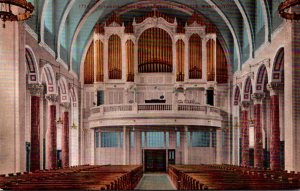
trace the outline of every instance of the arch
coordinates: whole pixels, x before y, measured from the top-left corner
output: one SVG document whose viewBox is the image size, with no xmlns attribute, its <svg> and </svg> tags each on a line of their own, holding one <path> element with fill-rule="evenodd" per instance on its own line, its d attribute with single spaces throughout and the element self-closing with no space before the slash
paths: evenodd
<svg viewBox="0 0 300 191">
<path fill-rule="evenodd" d="M 239 104 L 241 100 L 241 94 L 239 86 L 236 86 L 234 92 L 234 104 L 235 106 L 239 105 Z"/>
<path fill-rule="evenodd" d="M 254 40 L 253 28 L 251 24 L 250 23 L 250 19 L 246 12 L 245 12 L 244 8 L 241 3 L 240 0 L 234 0 L 243 18 L 244 24 L 245 22 L 248 37 L 249 45 L 249 56 L 250 54 L 253 58 L 254 56 L 254 42 L 253 38 Z"/>
<path fill-rule="evenodd" d="M 59 80 L 58 81 L 58 87 L 60 90 L 60 95 L 61 103 L 69 102 L 70 99 L 69 98 L 68 84 L 66 79 L 64 78 L 66 77 L 61 76 Z"/>
<path fill-rule="evenodd" d="M 72 0 L 68 2 L 67 8 L 66 8 L 62 17 L 60 21 L 58 30 L 57 31 L 56 49 L 57 58 L 60 59 L 61 59 L 60 53 L 61 45 L 61 38 L 63 27 L 64 26 L 68 15 L 75 2 L 75 0 Z"/>
<path fill-rule="evenodd" d="M 45 28 L 44 30 L 45 22 L 45 17 L 46 11 L 48 8 L 48 6 L 49 0 L 45 0 L 42 8 L 40 19 L 40 42 L 43 43 L 44 43 L 44 34 Z"/>
<path fill-rule="evenodd" d="M 241 50 L 239 41 L 236 33 L 231 23 L 227 17 L 217 5 L 211 0 L 205 0 L 206 4 L 207 3 L 212 7 L 214 7 L 214 9 L 220 16 L 226 24 L 226 25 L 229 29 L 233 38 L 234 42 L 233 42 L 235 47 L 237 47 L 238 70 L 240 70 L 241 66 Z M 73 52 L 72 53 L 73 47 L 74 46 L 75 46 L 76 39 L 78 38 L 79 33 L 90 15 L 104 2 L 104 0 L 100 0 L 92 7 L 86 13 L 82 18 L 77 26 L 74 34 L 71 41 L 70 52 L 70 59 L 71 57 L 72 58 Z M 71 59 L 70 62 L 70 70 L 73 71 L 73 67 L 72 66 L 73 64 L 73 60 Z M 187 6 L 180 4 L 179 8 L 182 7 L 189 7 Z M 138 6 L 133 6 L 136 4 L 130 4 L 134 7 L 140 7 Z M 191 13 L 190 11 L 190 15 L 192 15 L 194 11 L 192 11 Z M 160 5 L 160 2 L 155 2 L 159 5 Z M 185 9 L 188 11 L 191 9 Z"/>
<path fill-rule="evenodd" d="M 250 101 L 251 96 L 253 88 L 252 87 L 252 83 L 251 78 L 249 75 L 245 80 L 243 86 L 243 91 L 241 92 L 243 92 L 242 96 L 243 94 L 242 99 L 244 101 Z"/>
<path fill-rule="evenodd" d="M 53 70 L 53 69 L 50 64 L 48 64 L 48 63 L 44 65 L 42 69 L 42 71 L 41 75 L 43 79 L 43 76 L 46 82 L 47 90 L 47 94 L 57 94 L 57 88 L 55 74 Z"/>
<path fill-rule="evenodd" d="M 262 92 L 266 90 L 265 87 L 267 81 L 268 83 L 268 72 L 266 67 L 263 63 L 259 68 L 256 75 L 256 79 L 255 90 L 257 92 Z"/>
<path fill-rule="evenodd" d="M 33 51 L 32 48 L 27 45 L 25 47 L 25 58 L 27 67 L 28 79 L 28 83 L 30 84 L 34 83 L 38 83 L 40 82 L 39 75 L 39 69 L 37 65 L 37 60 Z"/>
<path fill-rule="evenodd" d="M 281 82 L 283 81 L 282 70 L 283 72 L 284 60 L 284 49 L 282 46 L 277 52 L 273 63 L 271 80 L 273 82 Z"/>
</svg>

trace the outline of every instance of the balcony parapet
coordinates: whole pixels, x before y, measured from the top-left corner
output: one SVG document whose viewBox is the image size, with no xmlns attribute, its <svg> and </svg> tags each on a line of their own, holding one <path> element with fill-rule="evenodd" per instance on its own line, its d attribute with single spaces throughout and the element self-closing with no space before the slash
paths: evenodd
<svg viewBox="0 0 300 191">
<path fill-rule="evenodd" d="M 115 104 L 113 105 L 103 105 L 91 108 L 90 113 L 90 117 L 97 116 L 114 115 L 114 113 L 117 114 L 121 113 L 126 114 L 131 114 L 159 112 L 163 112 L 163 113 L 167 112 L 171 113 L 176 112 L 183 113 L 196 112 L 200 112 L 206 115 L 219 115 L 221 114 L 221 110 L 219 108 L 207 105 L 193 104 L 173 104 L 175 105 L 167 104 Z"/>
</svg>

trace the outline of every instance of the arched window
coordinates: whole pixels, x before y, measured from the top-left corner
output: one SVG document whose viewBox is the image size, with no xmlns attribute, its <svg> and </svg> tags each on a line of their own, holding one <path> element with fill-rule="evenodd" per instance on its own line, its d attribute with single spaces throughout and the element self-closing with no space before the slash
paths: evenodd
<svg viewBox="0 0 300 191">
<path fill-rule="evenodd" d="M 84 83 L 87 84 L 93 84 L 94 82 L 94 43 L 92 42 L 87 52 L 84 64 Z"/>
</svg>

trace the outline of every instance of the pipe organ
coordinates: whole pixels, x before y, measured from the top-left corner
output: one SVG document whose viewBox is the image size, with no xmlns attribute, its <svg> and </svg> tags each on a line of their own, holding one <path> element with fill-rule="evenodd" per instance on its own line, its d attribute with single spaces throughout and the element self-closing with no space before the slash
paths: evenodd
<svg viewBox="0 0 300 191">
<path fill-rule="evenodd" d="M 190 37 L 189 42 L 189 78 L 192 79 L 201 79 L 202 77 L 202 41 L 201 37 L 197 34 L 194 34 Z"/>
<path fill-rule="evenodd" d="M 227 55 L 221 45 L 217 36 L 215 27 L 199 15 L 195 14 L 184 24 L 178 23 L 176 19 L 165 15 L 155 10 L 143 17 L 134 19 L 126 24 L 122 23 L 121 19 L 115 14 L 103 24 L 97 24 L 95 28 L 93 41 L 89 46 L 84 63 L 84 80 L 85 84 L 91 84 L 95 82 L 104 83 L 114 80 L 122 82 L 137 82 L 140 75 L 166 73 L 173 75 L 173 82 L 189 82 L 193 83 L 197 82 L 202 83 L 209 81 L 217 83 L 227 83 L 228 71 Z"/>
<path fill-rule="evenodd" d="M 215 59 L 215 41 L 212 39 L 210 39 L 207 43 L 206 47 L 207 49 L 207 80 L 210 81 L 214 81 L 215 79 L 215 65 L 214 67 Z"/>
<path fill-rule="evenodd" d="M 116 35 L 111 35 L 108 41 L 108 63 L 109 79 L 121 79 L 122 77 L 122 58 L 121 43 L 121 39 L 120 37 Z"/>
<path fill-rule="evenodd" d="M 90 47 L 88 49 L 85 60 L 84 65 L 84 83 L 87 84 L 93 84 L 94 80 L 94 43 L 91 43 Z"/>
<path fill-rule="evenodd" d="M 179 81 L 184 81 L 184 71 L 185 55 L 185 46 L 184 41 L 180 39 L 176 43 L 176 54 L 177 56 L 176 60 L 177 64 L 177 75 L 176 80 Z"/>
<path fill-rule="evenodd" d="M 128 40 L 126 43 L 127 62 L 127 81 L 130 82 L 134 82 L 134 44 L 132 40 Z"/>
<path fill-rule="evenodd" d="M 138 46 L 138 71 L 142 73 L 159 72 L 172 72 L 172 40 L 168 33 L 164 30 L 160 28 L 149 28 L 143 32 L 139 39 Z"/>
</svg>

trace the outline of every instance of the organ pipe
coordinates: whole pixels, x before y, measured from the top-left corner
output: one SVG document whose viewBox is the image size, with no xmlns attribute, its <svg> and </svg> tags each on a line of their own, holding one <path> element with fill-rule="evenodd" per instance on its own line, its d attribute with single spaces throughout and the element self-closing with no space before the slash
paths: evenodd
<svg viewBox="0 0 300 191">
<path fill-rule="evenodd" d="M 138 45 L 138 66 L 139 72 L 172 72 L 172 40 L 168 33 L 162 29 L 158 28 L 150 28 L 143 32 L 139 40 Z"/>
<path fill-rule="evenodd" d="M 215 41 L 213 39 L 211 39 L 209 40 L 208 41 L 206 45 L 207 51 L 207 81 L 214 81 L 215 79 Z"/>
<path fill-rule="evenodd" d="M 201 38 L 198 34 L 194 34 L 190 37 L 189 42 L 189 78 L 192 79 L 201 79 L 202 77 L 202 42 Z"/>
<path fill-rule="evenodd" d="M 185 45 L 183 41 L 184 40 L 178 40 L 176 44 L 176 48 L 177 58 L 176 57 L 177 63 L 177 81 L 184 81 L 184 68 L 185 52 Z"/>
<path fill-rule="evenodd" d="M 97 67 L 96 76 L 96 81 L 99 82 L 103 82 L 104 74 L 104 70 L 103 65 L 104 67 L 103 56 L 104 46 L 102 42 L 103 41 L 97 40 L 96 43 L 96 63 Z"/>
<path fill-rule="evenodd" d="M 113 35 L 109 38 L 108 43 L 108 65 L 109 79 L 122 79 L 122 60 L 121 45 L 121 41 L 120 37 L 116 35 Z"/>
<path fill-rule="evenodd" d="M 217 73 L 217 82 L 220 83 L 227 83 L 228 81 L 228 66 L 227 62 L 226 55 L 219 41 L 217 41 Z"/>
<path fill-rule="evenodd" d="M 134 43 L 130 40 L 129 39 L 126 43 L 127 53 L 127 81 L 133 82 L 134 80 Z"/>
<path fill-rule="evenodd" d="M 87 52 L 84 64 L 84 83 L 87 84 L 93 84 L 94 82 L 94 42 L 92 42 Z"/>
</svg>

